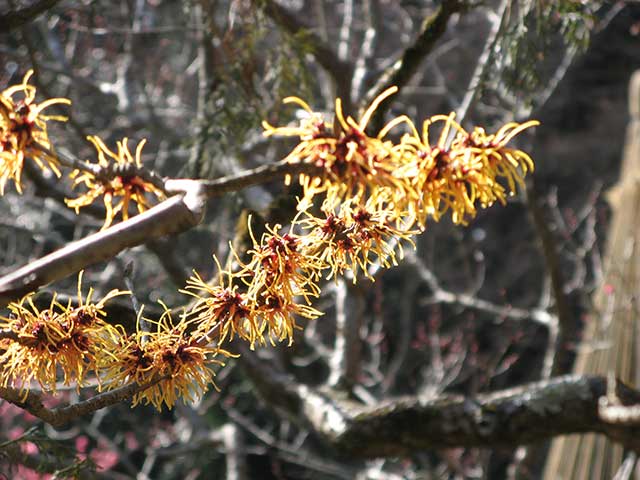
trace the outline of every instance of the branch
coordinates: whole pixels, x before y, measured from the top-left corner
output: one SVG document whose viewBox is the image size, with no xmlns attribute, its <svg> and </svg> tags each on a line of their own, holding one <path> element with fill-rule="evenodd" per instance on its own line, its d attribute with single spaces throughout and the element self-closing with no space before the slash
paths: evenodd
<svg viewBox="0 0 640 480">
<path fill-rule="evenodd" d="M 152 239 L 181 232 L 198 225 L 204 214 L 204 201 L 198 193 L 188 193 L 183 196 L 175 196 L 130 219 L 68 245 L 0 278 L 0 308 L 28 293 L 34 291 L 43 286 L 72 274 L 90 265 L 110 259 L 124 249 L 145 243 Z"/>
<path fill-rule="evenodd" d="M 61 427 L 76 418 L 123 401 L 163 380 L 163 377 L 157 377 L 142 385 L 134 383 L 99 394 L 92 398 L 62 407 L 50 409 L 44 406 L 42 394 L 31 391 L 25 393 L 20 390 L 0 386 L 0 398 L 5 400 L 25 410 L 49 424 L 55 427 Z"/>
<path fill-rule="evenodd" d="M 111 163 L 108 167 L 104 167 L 98 164 L 80 160 L 64 149 L 58 149 L 55 153 L 51 150 L 35 142 L 34 147 L 49 156 L 56 158 L 60 164 L 70 168 L 90 173 L 97 179 L 105 182 L 113 179 L 117 176 L 125 175 L 136 176 L 152 184 L 160 190 L 164 191 L 164 186 L 163 179 L 154 172 L 142 167 L 139 167 L 134 164 L 128 164 L 124 166 Z"/>
<path fill-rule="evenodd" d="M 321 172 L 320 168 L 307 163 L 291 163 L 287 160 L 281 160 L 281 161 L 261 166 L 254 169 L 236 174 L 209 180 L 169 180 L 165 182 L 165 186 L 169 191 L 174 190 L 178 192 L 185 189 L 181 186 L 190 183 L 197 183 L 202 189 L 204 195 L 208 198 L 215 197 L 251 186 L 260 184 L 289 175 L 293 176 L 304 172 L 309 173 L 316 171 Z"/>
<path fill-rule="evenodd" d="M 497 12 L 499 19 L 493 21 L 482 52 L 479 58 L 462 101 L 456 111 L 456 119 L 461 124 L 463 123 L 473 102 L 474 102 L 488 73 L 490 65 L 489 59 L 494 51 L 500 37 L 506 26 L 509 8 L 511 3 L 510 0 L 502 0 Z"/>
<path fill-rule="evenodd" d="M 72 274 L 90 265 L 112 258 L 121 251 L 167 235 L 180 233 L 196 226 L 202 220 L 207 199 L 284 176 L 318 169 L 314 165 L 300 163 L 292 164 L 284 160 L 273 164 L 266 165 L 238 174 L 211 180 L 172 179 L 164 181 L 163 187 L 168 193 L 176 195 L 144 212 L 107 229 L 88 236 L 0 278 L 0 308 L 22 296 L 43 286 Z"/>
<path fill-rule="evenodd" d="M 554 325 L 557 321 L 556 317 L 543 309 L 537 308 L 526 309 L 522 308 L 514 307 L 510 305 L 499 305 L 466 293 L 457 293 L 444 289 L 434 274 L 426 267 L 421 258 L 418 257 L 415 252 L 409 251 L 405 253 L 405 263 L 414 267 L 420 279 L 425 282 L 432 292 L 428 303 L 440 303 L 458 305 L 462 307 L 484 312 L 499 318 L 508 318 L 514 320 L 531 320 L 547 327 Z"/>
<path fill-rule="evenodd" d="M 541 248 L 545 263 L 549 273 L 554 296 L 557 315 L 557 336 L 551 374 L 553 376 L 564 374 L 571 370 L 575 353 L 574 348 L 578 341 L 579 329 L 578 321 L 572 313 L 564 289 L 565 281 L 555 240 L 544 217 L 539 201 L 538 194 L 533 179 L 529 180 L 527 191 L 527 203 L 535 230 L 539 238 Z"/>
<path fill-rule="evenodd" d="M 433 49 L 435 45 L 445 32 L 450 17 L 454 14 L 463 11 L 465 7 L 464 2 L 460 0 L 443 0 L 441 4 L 432 15 L 426 17 L 421 26 L 420 33 L 414 43 L 405 50 L 400 58 L 380 76 L 377 82 L 368 92 L 360 104 L 361 109 L 371 104 L 373 100 L 389 87 L 396 86 L 401 89 L 408 83 L 418 69 L 424 59 Z M 372 129 L 377 132 L 381 129 L 384 116 L 391 103 L 390 99 L 386 99 L 378 107 L 371 121 Z"/>
<path fill-rule="evenodd" d="M 357 60 L 356 59 L 353 75 L 351 90 L 351 98 L 355 100 L 361 97 L 366 86 L 365 83 L 370 72 L 373 71 L 374 56 L 378 43 L 379 37 L 378 30 L 381 23 L 381 17 L 379 0 L 364 0 L 362 9 L 365 22 L 367 26 L 364 35 Z"/>
<path fill-rule="evenodd" d="M 331 370 L 329 384 L 333 387 L 349 391 L 357 383 L 361 375 L 362 364 L 362 341 L 360 333 L 364 320 L 365 303 L 362 290 L 345 279 L 341 279 L 336 282 L 335 291 L 336 326 L 334 350 L 329 362 Z"/>
<path fill-rule="evenodd" d="M 13 29 L 21 27 L 34 19 L 41 14 L 54 7 L 61 0 L 42 0 L 32 5 L 15 11 L 14 10 L 0 16 L 0 31 L 7 32 Z"/>
<path fill-rule="evenodd" d="M 257 390 L 267 402 L 286 413 L 299 423 L 310 427 L 341 455 L 364 458 L 407 456 L 415 452 L 446 447 L 510 446 L 541 441 L 556 436 L 574 433 L 594 432 L 601 433 L 635 451 L 640 452 L 639 427 L 616 425 L 600 418 L 598 413 L 599 399 L 607 395 L 607 379 L 596 376 L 565 376 L 506 390 L 470 397 L 458 395 L 445 395 L 427 398 L 413 396 L 395 399 L 373 407 L 365 406 L 340 398 L 330 390 L 313 389 L 298 383 L 290 377 L 274 371 L 272 366 L 261 361 L 255 354 L 242 354 L 240 361 Z M 640 394 L 619 382 L 616 386 L 616 395 L 624 405 L 640 404 Z"/>
</svg>

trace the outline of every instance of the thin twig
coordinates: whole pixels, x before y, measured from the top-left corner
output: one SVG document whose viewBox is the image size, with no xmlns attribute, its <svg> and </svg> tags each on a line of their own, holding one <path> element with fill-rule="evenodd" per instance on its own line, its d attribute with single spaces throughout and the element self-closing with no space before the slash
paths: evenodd
<svg viewBox="0 0 640 480">
<path fill-rule="evenodd" d="M 406 49 L 398 60 L 381 75 L 376 83 L 367 93 L 359 106 L 360 110 L 367 107 L 372 101 L 384 91 L 393 86 L 397 86 L 400 90 L 407 85 L 426 57 L 433 49 L 438 41 L 445 33 L 449 19 L 455 14 L 464 10 L 464 2 L 459 0 L 443 0 L 434 13 L 426 18 L 423 22 L 418 36 L 413 44 Z M 371 130 L 376 132 L 381 129 L 385 114 L 391 104 L 390 99 L 385 99 L 379 106 L 371 120 Z"/>
<path fill-rule="evenodd" d="M 246 171 L 236 174 L 209 180 L 195 180 L 202 189 L 204 195 L 208 198 L 216 197 L 232 191 L 237 191 L 247 187 L 260 184 L 289 175 L 294 176 L 304 172 L 308 173 L 321 171 L 319 168 L 307 163 L 291 163 L 287 160 L 281 160 L 281 161 L 265 165 Z M 171 192 L 172 186 L 177 185 L 183 180 L 169 180 L 165 182 L 165 187 Z M 185 180 L 188 182 L 195 182 L 191 180 Z M 180 186 L 177 191 L 181 191 Z"/>
<path fill-rule="evenodd" d="M 164 192 L 164 182 L 162 178 L 154 172 L 142 167 L 138 167 L 134 164 L 123 166 L 115 164 L 110 164 L 109 167 L 103 167 L 98 164 L 80 160 L 64 149 L 57 149 L 55 152 L 41 145 L 36 143 L 34 147 L 47 155 L 55 158 L 63 165 L 69 168 L 86 172 L 91 174 L 97 179 L 105 182 L 113 179 L 117 176 L 127 175 L 140 177 L 143 180 L 152 184 L 157 188 Z"/>
<path fill-rule="evenodd" d="M 550 277 L 555 303 L 555 308 L 557 313 L 558 331 L 556 345 L 556 352 L 551 372 L 553 376 L 560 375 L 566 373 L 571 369 L 575 345 L 578 339 L 579 329 L 578 323 L 571 311 L 564 289 L 565 281 L 555 240 L 550 230 L 541 208 L 533 179 L 530 179 L 527 191 L 527 202 L 534 227 L 538 236 L 545 263 Z"/>
<path fill-rule="evenodd" d="M 497 15 L 500 21 L 493 21 L 482 52 L 478 60 L 464 97 L 456 111 L 456 115 L 457 121 L 462 125 L 468 113 L 470 107 L 475 100 L 479 92 L 490 67 L 489 59 L 494 50 L 507 23 L 507 13 L 511 0 L 502 0 L 502 1 L 497 11 Z"/>
</svg>

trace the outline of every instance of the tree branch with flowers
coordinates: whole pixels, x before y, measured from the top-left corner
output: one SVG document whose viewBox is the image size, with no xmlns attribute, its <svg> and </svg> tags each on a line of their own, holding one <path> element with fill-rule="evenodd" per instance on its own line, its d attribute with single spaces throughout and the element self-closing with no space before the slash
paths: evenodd
<svg viewBox="0 0 640 480">
<path fill-rule="evenodd" d="M 246 253 L 233 251 L 224 268 L 215 256 L 220 278 L 205 282 L 196 272 L 181 292 L 194 300 L 177 314 L 166 306 L 160 319 L 147 319 L 140 310 L 138 331 L 130 333 L 105 321 L 103 307 L 112 297 L 131 293 L 117 290 L 93 304 L 91 289 L 84 299 L 79 276 L 77 304 L 62 305 L 53 298 L 49 307 L 40 311 L 32 301 L 33 292 L 8 304 L 10 315 L 3 318 L 2 386 L 28 394 L 34 380 L 45 393 L 55 394 L 59 368 L 63 383 L 82 385 L 92 373 L 101 392 L 137 383 L 139 389 L 132 401 L 171 407 L 179 397 L 187 401 L 201 396 L 213 383 L 214 367 L 224 363 L 218 359 L 232 356 L 225 345 L 236 337 L 248 341 L 251 347 L 284 341 L 291 345 L 299 318 L 314 320 L 323 314 L 312 306 L 324 282 L 347 275 L 355 282 L 369 275 L 372 264 L 390 268 L 402 257 L 402 243 L 424 230 L 428 218 L 437 220 L 450 211 L 454 223 L 466 224 L 479 207 L 486 208 L 497 202 L 504 204 L 534 164 L 526 153 L 508 145 L 515 136 L 538 122 L 510 123 L 491 136 L 479 127 L 468 133 L 451 115 L 437 115 L 423 122 L 421 134 L 405 114 L 392 120 L 375 136 L 367 135 L 367 125 L 379 104 L 397 91 L 394 86 L 377 97 L 358 122 L 343 113 L 340 99 L 336 99 L 336 124 L 328 122 L 295 96 L 284 100 L 302 107 L 307 116 L 296 126 L 274 127 L 264 122 L 265 136 L 293 136 L 300 142 L 280 164 L 240 177 L 247 185 L 280 174 L 290 183 L 295 175 L 303 190 L 296 215 L 285 233 L 281 225 L 266 226 L 266 231 Z M 157 235 L 172 233 L 184 226 L 177 222 L 174 206 L 202 212 L 206 198 L 217 194 L 233 178 L 210 183 L 193 180 L 162 179 L 152 172 L 144 172 L 140 158 L 144 140 L 132 154 L 124 138 L 113 152 L 99 137 L 89 137 L 97 152 L 97 162 L 79 162 L 57 157 L 47 133 L 47 122 L 64 119 L 43 114 L 51 104 L 69 104 L 67 99 L 57 98 L 35 103 L 36 89 L 28 83 L 30 72 L 21 83 L 2 92 L 2 192 L 10 180 L 20 192 L 23 163 L 28 160 L 61 176 L 60 166 L 75 167 L 69 174 L 74 186 L 82 185 L 86 192 L 65 202 L 78 213 L 81 208 L 102 200 L 106 210 L 102 231 L 37 262 L 0 279 L 6 300 L 26 287 L 36 288 Z M 407 127 L 397 142 L 390 140 L 392 130 Z M 184 189 L 175 202 L 169 196 L 173 186 Z M 194 215 L 185 225 L 194 227 L 201 215 Z M 129 218 L 132 203 L 142 216 Z M 438 142 L 432 146 L 429 134 L 439 132 Z M 118 214 L 123 220 L 108 233 Z M 151 208 L 151 195 L 161 202 Z"/>
<path fill-rule="evenodd" d="M 336 349 L 350 350 L 353 338 L 376 342 L 377 355 L 386 355 L 378 305 L 368 305 L 374 318 L 368 325 L 350 316 L 363 314 L 339 301 L 357 290 L 361 302 L 369 301 L 383 271 L 413 269 L 433 294 L 421 300 L 483 312 L 493 317 L 533 323 L 552 333 L 556 317 L 546 307 L 516 308 L 476 298 L 474 291 L 459 291 L 441 283 L 413 251 L 436 221 L 466 227 L 486 208 L 488 217 L 524 189 L 526 178 L 535 168 L 521 137 L 540 123 L 522 116 L 494 128 L 471 127 L 454 113 L 420 117 L 413 108 L 393 109 L 400 89 L 405 95 L 420 64 L 446 33 L 448 24 L 470 8 L 473 2 L 443 1 L 422 23 L 417 38 L 374 78 L 361 83 L 369 89 L 365 99 L 350 98 L 353 64 L 333 52 L 322 31 L 305 32 L 305 26 L 279 2 L 256 2 L 256 7 L 296 39 L 313 41 L 304 54 L 321 65 L 337 84 L 332 111 L 320 111 L 320 102 L 285 96 L 277 113 L 263 112 L 261 139 L 251 139 L 269 162 L 209 179 L 162 175 L 165 169 L 148 167 L 148 141 L 94 134 L 85 137 L 93 153 L 76 155 L 52 133 L 73 110 L 67 97 L 47 98 L 29 71 L 17 85 L 5 85 L 0 93 L 0 194 L 29 191 L 29 180 L 66 209 L 66 216 L 89 214 L 100 221 L 93 231 L 0 276 L 0 397 L 58 429 L 121 402 L 170 410 L 205 402 L 228 388 L 226 372 L 238 366 L 266 403 L 331 448 L 359 458 L 409 456 L 426 449 L 526 443 L 572 432 L 599 431 L 637 452 L 633 420 L 622 426 L 605 414 L 602 405 L 634 409 L 639 394 L 622 383 L 599 377 L 562 377 L 513 389 L 466 395 L 421 391 L 410 397 L 385 397 L 395 378 L 378 379 L 385 402 L 375 402 L 359 376 L 376 375 L 357 365 L 349 370 L 350 381 L 321 386 L 282 372 L 269 362 L 295 365 L 316 362 L 333 370 L 342 357 L 329 361 L 325 346 L 313 339 L 324 328 L 323 317 L 331 308 L 325 297 L 336 293 Z M 84 270 L 103 261 L 119 262 L 118 254 L 150 242 L 165 241 L 157 255 L 182 255 L 171 243 L 179 233 L 201 229 L 210 210 L 236 193 L 276 181 L 290 194 L 288 205 L 275 215 L 241 214 L 236 237 L 224 255 L 215 252 L 207 270 L 195 269 L 172 292 L 138 299 L 137 285 L 129 280 L 104 293 Z M 406 328 L 390 355 L 390 377 L 402 371 L 414 342 L 424 342 L 442 352 L 437 335 L 411 331 L 407 326 L 408 309 L 402 309 L 397 329 Z M 198 36 L 218 35 L 209 2 L 202 1 Z M 220 36 L 223 51 L 241 54 L 233 28 Z M 77 292 L 69 297 L 50 284 L 77 276 Z M 111 85 L 99 86 L 122 97 L 128 90 L 126 73 Z M 346 362 L 382 362 L 365 347 Z M 259 438 L 271 439 L 250 418 L 239 424 Z M 442 357 L 433 356 L 433 375 L 446 383 Z M 125 304 L 135 323 L 114 312 L 114 306 Z M 229 418 L 241 418 L 234 405 L 221 402 Z M 503 31 L 501 26 L 486 48 L 493 52 Z M 503 2 L 501 25 L 507 25 L 508 2 Z M 127 41 L 141 34 L 135 21 Z M 232 2 L 241 13 L 252 3 Z M 212 44 L 206 52 L 214 58 L 220 45 Z M 241 75 L 253 76 L 249 60 Z M 462 369 L 465 357 L 449 366 Z M 562 294 L 562 285 L 553 285 L 555 295 Z M 340 339 L 346 324 L 353 331 Z M 567 416 L 557 405 L 573 409 Z M 263 351 L 274 353 L 267 364 Z M 277 449 L 296 451 L 277 442 Z M 149 145 L 156 141 L 150 126 Z"/>
</svg>

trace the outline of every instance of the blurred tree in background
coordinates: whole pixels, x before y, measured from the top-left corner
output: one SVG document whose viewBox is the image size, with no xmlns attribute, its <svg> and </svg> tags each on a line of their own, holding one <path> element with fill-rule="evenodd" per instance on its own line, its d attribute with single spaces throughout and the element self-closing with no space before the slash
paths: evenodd
<svg viewBox="0 0 640 480">
<path fill-rule="evenodd" d="M 606 335 L 580 343 L 584 332 L 607 316 L 606 296 L 619 287 L 602 260 L 610 213 L 605 194 L 618 180 L 627 124 L 627 85 L 632 72 L 640 67 L 640 5 L 634 1 L 452 0 L 433 1 L 169 0 L 92 1 L 12 0 L 0 2 L 0 90 L 19 83 L 31 68 L 40 103 L 47 98 L 69 98 L 73 105 L 51 104 L 45 113 L 68 116 L 68 122 L 50 122 L 49 135 L 59 155 L 85 160 L 96 156 L 88 135 L 98 135 L 109 147 L 127 136 L 132 153 L 142 139 L 148 139 L 140 158 L 146 170 L 167 178 L 228 180 L 208 202 L 202 219 L 168 218 L 176 224 L 147 238 L 116 234 L 87 249 L 79 267 L 67 262 L 34 297 L 38 308 L 46 309 L 55 290 L 62 305 L 78 300 L 76 272 L 85 266 L 83 285 L 94 287 L 96 300 L 119 288 L 134 294 L 110 299 L 105 316 L 133 331 L 141 302 L 146 316 L 160 316 L 159 299 L 175 309 L 186 302 L 180 292 L 194 270 L 207 282 L 219 275 L 210 255 L 223 259 L 251 248 L 247 218 L 258 240 L 266 223 L 288 225 L 303 189 L 264 174 L 258 181 L 242 181 L 245 172 L 259 172 L 286 157 L 295 144 L 287 138 L 264 136 L 262 122 L 283 126 L 302 120 L 283 98 L 297 95 L 332 122 L 336 96 L 345 113 L 358 119 L 376 97 L 394 84 L 400 91 L 382 102 L 369 122 L 370 135 L 399 114 L 418 120 L 453 111 L 463 128 L 481 125 L 490 133 L 510 122 L 541 121 L 515 141 L 536 160 L 536 175 L 504 206 L 483 210 L 465 227 L 431 219 L 395 269 L 370 268 L 374 279 L 328 281 L 314 306 L 325 314 L 316 320 L 299 319 L 294 344 L 250 348 L 236 340 L 227 348 L 242 355 L 217 368 L 216 385 L 202 399 L 159 412 L 147 404 L 130 408 L 131 391 L 105 408 L 72 409 L 94 395 L 96 384 L 80 389 L 58 385 L 58 395 L 39 404 L 0 384 L 0 473 L 7 478 L 71 477 L 124 479 L 269 478 L 367 479 L 542 478 L 548 439 L 568 433 L 599 432 L 620 446 L 610 470 L 632 479 L 638 443 L 638 411 L 637 378 L 620 372 L 614 359 L 592 371 L 573 359 L 583 351 L 619 351 Z M 0 200 L 0 297 L 4 305 L 17 299 L 13 271 L 102 229 L 105 210 L 93 204 L 75 215 L 63 202 L 74 195 L 71 182 L 25 163 L 21 195 L 8 183 Z M 612 208 L 636 212 L 638 205 L 618 188 Z M 619 349 L 628 371 L 637 372 L 636 350 Z M 634 291 L 627 294 L 622 310 L 637 313 Z M 557 479 L 557 466 L 550 462 L 545 476 Z M 635 252 L 609 243 L 635 261 Z M 621 285 L 635 285 L 633 271 Z M 603 404 L 622 411 L 598 411 Z M 34 279 L 21 273 L 25 286 Z M 629 385 L 614 382 L 611 372 Z"/>
</svg>

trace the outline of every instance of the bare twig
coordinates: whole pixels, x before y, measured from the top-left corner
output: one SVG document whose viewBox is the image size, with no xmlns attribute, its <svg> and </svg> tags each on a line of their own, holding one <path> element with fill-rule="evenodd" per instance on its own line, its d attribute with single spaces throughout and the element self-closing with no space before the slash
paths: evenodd
<svg viewBox="0 0 640 480">
<path fill-rule="evenodd" d="M 246 453 L 242 433 L 236 425 L 232 423 L 227 423 L 222 429 L 222 434 L 226 457 L 226 480 L 244 480 L 249 478 L 247 468 L 247 462 L 245 457 Z"/>
<path fill-rule="evenodd" d="M 202 189 L 204 195 L 208 198 L 216 197 L 229 192 L 236 191 L 251 186 L 267 182 L 288 175 L 295 175 L 304 172 L 308 172 L 319 171 L 318 167 L 305 163 L 291 163 L 287 160 L 281 160 L 281 161 L 265 165 L 233 175 L 209 180 L 185 180 L 185 182 L 196 182 Z M 181 180 L 168 180 L 164 186 L 171 192 L 174 185 L 178 187 L 176 191 L 180 191 L 184 189 L 178 182 L 184 182 Z"/>
<path fill-rule="evenodd" d="M 498 21 L 494 20 L 492 23 L 491 28 L 486 40 L 485 46 L 479 58 L 466 91 L 465 95 L 456 112 L 457 121 L 462 124 L 468 113 L 469 109 L 477 96 L 490 66 L 489 59 L 495 47 L 506 24 L 507 10 L 512 0 L 502 0 L 500 5 L 497 11 Z"/>
<path fill-rule="evenodd" d="M 212 16 L 213 8 L 208 0 L 202 0 L 195 3 L 193 8 L 196 21 L 199 28 L 197 35 L 198 42 L 197 49 L 198 75 L 197 73 L 198 88 L 195 121 L 194 119 L 195 138 L 190 151 L 190 156 L 187 163 L 189 175 L 197 176 L 200 170 L 202 158 L 204 154 L 206 139 L 206 117 L 208 106 L 208 102 L 215 87 L 214 83 L 215 77 L 213 63 L 216 57 L 216 53 L 213 47 L 212 30 L 213 20 Z"/>
<path fill-rule="evenodd" d="M 103 167 L 98 164 L 80 160 L 64 149 L 59 149 L 54 152 L 47 148 L 36 143 L 34 147 L 52 157 L 55 157 L 63 165 L 70 168 L 90 173 L 98 180 L 106 181 L 110 180 L 119 175 L 128 175 L 137 176 L 150 183 L 163 192 L 165 189 L 163 179 L 154 172 L 142 167 L 138 167 L 132 163 L 124 167 L 116 164 L 112 164 L 108 167 Z"/>
<path fill-rule="evenodd" d="M 397 339 L 395 343 L 392 356 L 382 384 L 383 392 L 388 392 L 394 387 L 410 350 L 411 342 L 414 335 L 413 320 L 412 316 L 415 303 L 414 298 L 420 283 L 410 280 L 403 286 L 398 318 L 394 334 Z"/>
<path fill-rule="evenodd" d="M 324 456 L 320 457 L 313 453 L 313 451 L 303 448 L 298 445 L 292 445 L 280 440 L 273 435 L 257 425 L 250 419 L 233 409 L 226 406 L 225 411 L 232 420 L 263 443 L 268 446 L 277 450 L 279 456 L 290 462 L 305 466 L 310 469 L 323 473 L 328 473 L 334 477 L 349 480 L 353 479 L 355 475 L 353 469 L 346 465 L 333 462 Z"/>
<path fill-rule="evenodd" d="M 500 318 L 508 318 L 514 320 L 525 320 L 529 319 L 542 325 L 548 326 L 553 322 L 555 317 L 544 309 L 536 308 L 527 309 L 515 307 L 508 305 L 499 305 L 477 297 L 468 294 L 451 292 L 442 288 L 434 274 L 427 268 L 419 257 L 410 251 L 406 253 L 406 262 L 415 267 L 420 279 L 428 285 L 432 292 L 427 303 L 439 303 L 459 305 L 463 307 L 485 312 Z"/>
<path fill-rule="evenodd" d="M 542 252 L 550 278 L 555 302 L 555 307 L 557 314 L 557 339 L 555 349 L 555 355 L 551 372 L 552 376 L 564 374 L 570 371 L 573 362 L 574 350 L 579 334 L 579 326 L 571 311 L 564 289 L 565 282 L 555 240 L 550 230 L 541 208 L 533 180 L 530 180 L 527 192 L 528 205 L 533 224 L 539 239 Z"/>
<path fill-rule="evenodd" d="M 444 0 L 433 14 L 427 17 L 423 22 L 418 36 L 413 44 L 406 49 L 398 60 L 381 75 L 376 83 L 367 93 L 359 106 L 362 110 L 384 91 L 392 86 L 397 86 L 400 90 L 408 83 L 420 66 L 425 57 L 432 51 L 438 40 L 444 35 L 449 20 L 453 14 L 463 11 L 465 7 L 463 1 L 457 0 Z M 371 129 L 377 132 L 382 126 L 384 116 L 391 103 L 388 98 L 380 104 L 371 121 Z"/>
<path fill-rule="evenodd" d="M 342 24 L 340 29 L 339 38 L 338 51 L 337 53 L 340 60 L 345 62 L 348 57 L 352 41 L 351 35 L 353 30 L 354 14 L 354 0 L 346 0 L 343 4 Z"/>
<path fill-rule="evenodd" d="M 366 85 L 367 77 L 371 72 L 374 54 L 377 45 L 380 11 L 379 0 L 365 0 L 363 5 L 365 19 L 367 23 L 367 26 L 354 70 L 351 91 L 351 98 L 355 100 L 360 98 Z"/>
</svg>

